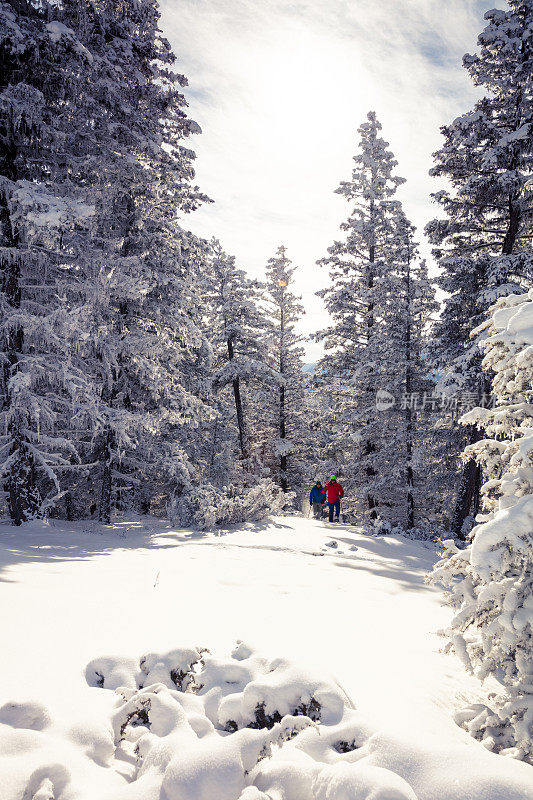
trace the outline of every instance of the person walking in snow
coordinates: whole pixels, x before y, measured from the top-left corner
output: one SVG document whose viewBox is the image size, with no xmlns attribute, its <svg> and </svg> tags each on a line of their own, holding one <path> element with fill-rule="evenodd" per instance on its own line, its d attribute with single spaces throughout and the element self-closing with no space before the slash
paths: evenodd
<svg viewBox="0 0 533 800">
<path fill-rule="evenodd" d="M 316 519 L 320 519 L 322 515 L 322 508 L 326 498 L 325 490 L 319 480 L 317 480 L 310 493 L 310 505 L 313 509 L 314 517 Z"/>
<path fill-rule="evenodd" d="M 327 498 L 329 510 L 329 522 L 339 522 L 340 510 L 340 501 L 344 496 L 344 492 L 343 488 L 339 482 L 337 482 L 335 475 L 331 475 L 330 481 L 326 484 Z M 335 520 L 334 517 L 334 511 L 335 513 Z"/>
</svg>

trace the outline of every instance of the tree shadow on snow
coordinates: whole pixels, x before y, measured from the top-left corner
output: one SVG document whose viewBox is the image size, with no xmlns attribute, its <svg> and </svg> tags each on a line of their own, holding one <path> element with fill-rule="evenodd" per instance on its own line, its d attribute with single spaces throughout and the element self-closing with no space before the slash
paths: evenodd
<svg viewBox="0 0 533 800">
<path fill-rule="evenodd" d="M 357 550 L 339 555 L 335 554 L 335 565 L 339 567 L 369 572 L 377 576 L 392 580 L 404 590 L 411 591 L 433 591 L 424 581 L 425 575 L 434 567 L 437 547 L 434 543 L 417 541 L 397 536 L 366 536 L 355 530 L 358 535 L 354 538 L 342 537 L 334 537 L 339 544 L 356 545 Z"/>
<path fill-rule="evenodd" d="M 66 561 L 76 561 L 111 554 L 117 550 L 148 549 L 169 549 L 181 545 L 198 543 L 203 540 L 207 543 L 216 544 L 215 539 L 237 531 L 265 532 L 269 529 L 291 529 L 290 525 L 284 523 L 279 517 L 204 531 L 178 528 L 167 520 L 150 517 L 142 517 L 124 521 L 117 520 L 107 526 L 90 520 L 80 520 L 70 523 L 63 520 L 36 521 L 19 527 L 12 526 L 9 521 L 0 520 L 0 582 L 16 582 L 6 571 L 11 566 L 22 563 L 48 563 Z"/>
<path fill-rule="evenodd" d="M 372 574 L 392 581 L 390 593 L 394 594 L 398 593 L 398 586 L 403 591 L 434 591 L 424 583 L 424 574 L 406 569 L 405 566 L 399 565 L 396 567 L 392 566 L 389 568 L 378 562 L 367 559 L 355 560 L 338 560 L 334 563 L 337 567 L 352 569 L 358 571 L 366 571 Z"/>
<path fill-rule="evenodd" d="M 255 532 L 265 532 L 270 529 L 293 529 L 291 525 L 282 522 L 280 518 L 268 518 L 266 519 L 254 522 L 249 522 L 242 525 L 238 525 L 234 526 L 233 530 L 245 530 Z M 224 532 L 229 532 L 229 529 L 225 529 Z"/>
<path fill-rule="evenodd" d="M 17 582 L 6 570 L 11 566 L 24 563 L 47 563 L 84 560 L 100 556 L 111 555 L 114 551 L 135 549 L 160 550 L 174 548 L 178 545 L 196 542 L 209 536 L 209 532 L 178 529 L 166 520 L 159 520 L 152 518 L 126 521 L 119 521 L 104 525 L 87 520 L 70 523 L 61 520 L 39 521 L 15 527 L 8 523 L 0 522 L 0 582 Z"/>
</svg>

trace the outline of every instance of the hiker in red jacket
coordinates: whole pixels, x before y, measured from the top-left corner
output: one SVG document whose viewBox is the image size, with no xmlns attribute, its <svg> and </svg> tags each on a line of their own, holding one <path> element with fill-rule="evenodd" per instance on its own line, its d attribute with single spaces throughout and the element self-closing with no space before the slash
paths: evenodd
<svg viewBox="0 0 533 800">
<path fill-rule="evenodd" d="M 337 482 L 335 475 L 331 475 L 330 481 L 326 484 L 327 498 L 329 510 L 329 522 L 339 522 L 340 510 L 340 501 L 344 496 L 344 490 L 340 483 Z M 335 512 L 335 521 L 334 518 L 334 510 Z"/>
</svg>

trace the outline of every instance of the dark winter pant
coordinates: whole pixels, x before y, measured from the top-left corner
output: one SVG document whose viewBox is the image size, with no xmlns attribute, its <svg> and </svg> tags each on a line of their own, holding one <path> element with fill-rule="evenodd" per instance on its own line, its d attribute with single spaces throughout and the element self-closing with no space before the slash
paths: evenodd
<svg viewBox="0 0 533 800">
<path fill-rule="evenodd" d="M 329 513 L 329 522 L 333 522 L 333 514 L 335 510 L 335 514 L 336 520 L 339 520 L 340 512 L 340 499 L 332 503 L 328 501 Z"/>
<path fill-rule="evenodd" d="M 321 503 L 313 502 L 312 506 L 313 508 L 314 518 L 316 519 L 320 519 L 322 515 L 322 505 Z"/>
</svg>

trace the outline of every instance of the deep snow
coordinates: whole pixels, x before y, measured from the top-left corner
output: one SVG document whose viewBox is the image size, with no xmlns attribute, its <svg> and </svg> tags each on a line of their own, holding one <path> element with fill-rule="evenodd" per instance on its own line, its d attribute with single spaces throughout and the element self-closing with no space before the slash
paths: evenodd
<svg viewBox="0 0 533 800">
<path fill-rule="evenodd" d="M 212 737 L 204 751 L 195 749 L 197 762 L 213 771 L 214 753 L 231 743 L 235 800 L 241 791 L 239 781 L 254 782 L 261 790 L 246 788 L 243 800 L 265 797 L 289 800 L 396 800 L 407 796 L 424 800 L 520 800 L 533 798 L 533 768 L 490 753 L 453 723 L 452 713 L 467 703 L 483 700 L 490 689 L 466 675 L 458 659 L 437 652 L 441 643 L 433 632 L 449 623 L 450 613 L 437 590 L 424 584 L 424 576 L 437 559 L 433 544 L 413 542 L 397 537 L 368 537 L 349 525 L 333 527 L 298 517 L 285 517 L 220 535 L 172 529 L 167 523 L 149 519 L 114 524 L 103 530 L 93 524 L 38 523 L 18 529 L 0 525 L 1 682 L 0 687 L 0 783 L 2 800 L 61 798 L 167 800 L 185 774 L 183 765 L 174 768 L 181 777 L 150 772 L 150 781 L 133 780 L 137 771 L 131 754 L 113 745 L 111 722 L 128 698 L 118 698 L 111 689 L 88 686 L 85 667 L 112 668 L 102 658 L 120 657 L 117 681 L 133 693 L 141 655 L 152 652 L 153 682 L 162 680 L 169 650 L 209 647 L 222 676 L 234 675 L 237 663 L 229 655 L 238 639 L 250 643 L 267 674 L 299 676 L 302 683 L 320 675 L 324 685 L 312 683 L 323 698 L 343 697 L 344 711 L 333 703 L 333 716 L 322 718 L 320 736 L 312 726 L 254 770 L 244 769 L 235 734 L 223 735 L 213 729 L 201 696 L 188 695 L 184 699 L 163 684 L 153 695 L 175 722 L 174 737 L 185 725 L 188 737 Z M 239 726 L 249 723 L 250 699 L 257 694 L 257 676 L 242 684 L 243 698 L 234 694 L 216 707 L 241 714 Z M 339 755 L 331 749 L 338 723 L 364 732 L 362 749 Z M 209 800 L 221 797 L 225 763 L 221 754 L 218 775 L 203 775 Z M 185 800 L 203 799 L 197 763 Z M 305 785 L 303 773 L 314 777 Z M 279 714 L 290 713 L 290 703 Z"/>
</svg>

